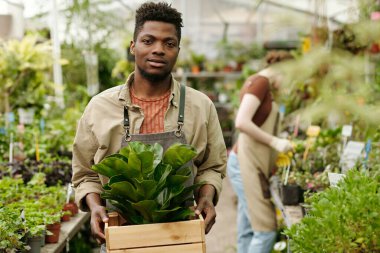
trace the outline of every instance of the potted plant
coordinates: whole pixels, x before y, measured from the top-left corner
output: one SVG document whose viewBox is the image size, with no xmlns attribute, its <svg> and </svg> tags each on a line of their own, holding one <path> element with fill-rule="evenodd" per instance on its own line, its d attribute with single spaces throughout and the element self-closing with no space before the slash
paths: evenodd
<svg viewBox="0 0 380 253">
<path fill-rule="evenodd" d="M 140 239 L 135 245 L 130 234 L 136 234 L 136 229 L 142 229 L 142 233 L 148 233 L 153 230 L 164 236 L 168 226 L 175 228 L 175 224 L 162 226 L 155 223 L 170 223 L 179 221 L 178 227 L 181 221 L 186 221 L 195 214 L 188 204 L 193 202 L 192 193 L 200 184 L 184 185 L 190 179 L 192 167 L 183 166 L 196 155 L 195 149 L 188 145 L 182 144 L 173 144 L 164 152 L 160 144 L 148 145 L 137 142 L 131 142 L 128 146 L 123 148 L 116 154 L 111 155 L 102 160 L 99 164 L 93 165 L 92 169 L 101 174 L 110 178 L 109 182 L 103 186 L 104 191 L 100 196 L 108 200 L 127 221 L 129 225 L 138 225 L 136 226 L 126 226 L 115 229 L 111 227 L 106 228 L 107 246 L 109 250 L 118 248 L 158 246 L 168 244 L 167 240 L 151 242 L 147 240 L 142 245 Z M 191 223 L 190 227 L 198 226 L 198 242 L 202 247 L 202 236 L 200 232 L 204 230 L 199 223 L 195 224 Z M 176 237 L 171 230 L 173 240 L 172 244 L 176 244 L 182 240 L 175 241 Z M 116 241 L 123 234 L 123 245 Z M 143 227 L 137 224 L 150 224 Z M 186 229 L 180 233 L 186 233 Z"/>
<path fill-rule="evenodd" d="M 25 242 L 24 238 L 26 230 L 24 224 L 21 219 L 19 210 L 12 208 L 6 207 L 2 207 L 0 210 L 0 252 L 4 252 L 9 253 L 17 251 L 22 251 L 30 249 Z"/>
</svg>

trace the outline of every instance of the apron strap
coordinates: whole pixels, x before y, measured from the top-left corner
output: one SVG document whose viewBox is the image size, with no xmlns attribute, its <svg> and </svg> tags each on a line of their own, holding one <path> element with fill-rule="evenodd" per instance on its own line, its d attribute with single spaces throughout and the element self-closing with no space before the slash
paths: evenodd
<svg viewBox="0 0 380 253">
<path fill-rule="evenodd" d="M 184 116 L 185 102 L 186 86 L 183 84 L 181 84 L 180 87 L 180 96 L 179 107 L 179 111 L 177 123 L 178 127 L 177 131 L 175 131 L 175 135 L 179 138 L 182 134 L 182 128 L 184 124 Z"/>
<path fill-rule="evenodd" d="M 175 136 L 180 137 L 182 134 L 182 129 L 184 122 L 184 118 L 185 100 L 186 86 L 182 84 L 180 86 L 180 92 L 179 111 L 178 118 L 177 122 L 178 128 L 175 132 Z M 127 142 L 131 139 L 130 130 L 130 126 L 129 115 L 127 106 L 124 106 L 124 118 L 123 123 L 126 135 L 125 138 Z"/>
<path fill-rule="evenodd" d="M 124 118 L 123 122 L 125 131 L 125 139 L 126 141 L 130 141 L 131 139 L 130 130 L 130 126 L 128 110 L 127 106 L 124 106 Z"/>
</svg>

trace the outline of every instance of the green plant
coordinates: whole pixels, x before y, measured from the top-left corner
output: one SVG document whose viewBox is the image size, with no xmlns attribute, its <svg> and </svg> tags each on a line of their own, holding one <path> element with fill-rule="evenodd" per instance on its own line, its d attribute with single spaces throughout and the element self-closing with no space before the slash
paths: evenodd
<svg viewBox="0 0 380 253">
<path fill-rule="evenodd" d="M 25 235 L 26 230 L 25 226 L 20 217 L 20 212 L 12 208 L 4 207 L 0 209 L 0 252 L 11 253 L 26 250 L 27 248 L 26 244 L 22 240 Z"/>
<path fill-rule="evenodd" d="M 52 84 L 49 80 L 49 75 L 52 65 L 52 59 L 51 48 L 48 42 L 42 43 L 38 43 L 36 37 L 27 36 L 20 41 L 14 40 L 0 43 L 0 81 L 0 97 L 2 102 L 0 105 L 0 111 L 5 112 L 9 112 L 16 108 L 33 106 L 41 109 L 45 101 L 45 96 L 53 93 L 53 88 Z"/>
<path fill-rule="evenodd" d="M 338 183 L 338 187 L 330 188 L 322 192 L 312 195 L 307 201 L 311 208 L 308 215 L 299 223 L 286 230 L 285 234 L 289 236 L 291 240 L 291 246 L 292 252 L 380 252 L 379 238 L 380 232 L 380 176 L 378 173 L 371 176 L 366 172 L 360 172 L 354 169 L 349 171 L 344 179 Z"/>
<path fill-rule="evenodd" d="M 200 185 L 196 184 L 186 187 L 183 184 L 191 177 L 191 167 L 182 167 L 195 156 L 196 152 L 194 148 L 188 145 L 176 143 L 171 146 L 163 154 L 163 149 L 160 144 L 146 145 L 139 142 L 131 142 L 128 146 L 121 149 L 119 153 L 108 156 L 99 163 L 91 167 L 95 171 L 110 178 L 110 182 L 103 186 L 102 198 L 107 199 L 133 224 L 142 224 L 184 220 L 194 213 L 185 203 L 192 199 L 192 191 Z"/>
</svg>

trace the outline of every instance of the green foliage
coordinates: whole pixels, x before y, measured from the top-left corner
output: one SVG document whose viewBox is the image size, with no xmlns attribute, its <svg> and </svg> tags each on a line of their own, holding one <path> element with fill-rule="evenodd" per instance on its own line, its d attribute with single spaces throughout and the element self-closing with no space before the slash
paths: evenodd
<svg viewBox="0 0 380 253">
<path fill-rule="evenodd" d="M 195 156 L 196 152 L 194 148 L 188 145 L 182 144 L 174 144 L 168 148 L 164 153 L 161 144 L 148 145 L 137 142 L 131 142 L 128 146 L 121 149 L 119 153 L 108 156 L 99 163 L 91 167 L 95 171 L 110 178 L 109 182 L 103 186 L 102 198 L 107 199 L 117 208 L 121 211 L 123 216 L 133 224 L 142 224 L 163 222 L 185 220 L 193 213 L 185 203 L 192 199 L 192 191 L 200 185 L 197 184 L 187 187 L 183 184 L 190 178 L 192 168 L 183 166 Z"/>
<path fill-rule="evenodd" d="M 0 252 L 4 252 L 9 253 L 14 252 L 17 250 L 21 251 L 26 249 L 26 244 L 22 240 L 25 235 L 26 231 L 25 225 L 22 221 L 20 217 L 20 212 L 15 212 L 15 210 L 7 207 L 2 207 L 4 208 L 0 208 Z"/>
<path fill-rule="evenodd" d="M 13 40 L 0 43 L 0 99 L 5 102 L 0 104 L 0 112 L 10 111 L 16 108 L 33 106 L 41 109 L 45 101 L 45 96 L 52 94 L 53 90 L 52 84 L 49 80 L 49 75 L 52 65 L 52 59 L 51 48 L 48 42 L 38 43 L 36 37 L 26 36 L 21 41 Z"/>
<path fill-rule="evenodd" d="M 315 194 L 306 201 L 312 206 L 309 214 L 303 218 L 301 222 L 293 226 L 284 233 L 290 237 L 292 252 L 380 252 L 379 238 L 380 232 L 380 176 L 378 173 L 371 176 L 364 172 L 360 172 L 356 170 L 350 170 L 347 174 L 344 180 L 338 183 L 338 187 L 326 189 L 325 191 Z"/>
<path fill-rule="evenodd" d="M 122 59 L 117 62 L 115 66 L 112 70 L 112 77 L 117 78 L 125 82 L 127 77 L 134 71 L 134 63 L 127 60 Z"/>
<path fill-rule="evenodd" d="M 63 213 L 62 209 L 65 202 L 66 189 L 61 186 L 46 187 L 45 183 L 45 175 L 38 173 L 25 185 L 22 179 L 15 179 L 8 177 L 3 177 L 0 181 L 0 199 L 2 200 L 0 204 L 0 251 L 5 250 L 5 252 L 12 252 L 11 249 L 23 249 L 24 246 L 23 241 L 24 237 L 29 237 L 42 236 L 46 224 L 53 224 L 59 222 Z M 21 220 L 21 213 L 24 214 L 25 220 Z"/>
</svg>

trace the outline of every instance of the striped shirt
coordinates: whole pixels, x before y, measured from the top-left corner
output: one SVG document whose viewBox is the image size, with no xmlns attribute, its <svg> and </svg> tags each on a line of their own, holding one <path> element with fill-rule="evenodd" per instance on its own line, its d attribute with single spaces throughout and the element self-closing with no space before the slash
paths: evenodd
<svg viewBox="0 0 380 253">
<path fill-rule="evenodd" d="M 140 134 L 159 133 L 164 132 L 164 117 L 168 107 L 169 100 L 170 94 L 170 90 L 162 96 L 157 98 L 140 98 L 135 95 L 131 88 L 131 99 L 132 103 L 138 105 L 141 109 L 144 115 L 144 120 L 140 129 Z"/>
</svg>

